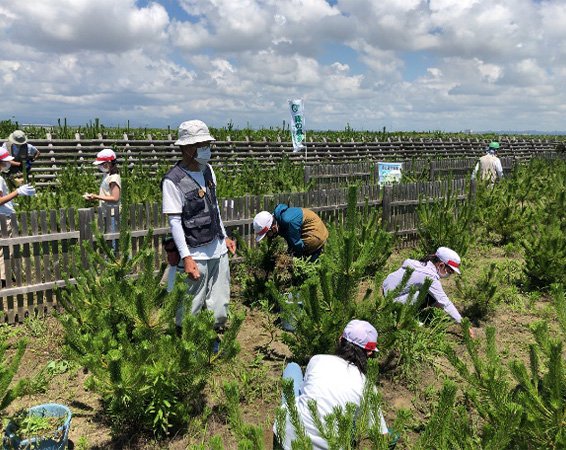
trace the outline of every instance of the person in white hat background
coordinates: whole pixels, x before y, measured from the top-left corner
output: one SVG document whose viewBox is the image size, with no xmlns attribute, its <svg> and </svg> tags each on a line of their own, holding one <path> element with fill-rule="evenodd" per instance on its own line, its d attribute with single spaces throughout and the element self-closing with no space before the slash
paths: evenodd
<svg viewBox="0 0 566 450">
<path fill-rule="evenodd" d="M 103 173 L 103 178 L 102 178 L 98 194 L 90 193 L 86 193 L 82 196 L 89 201 L 98 201 L 100 207 L 105 206 L 110 207 L 110 232 L 116 232 L 118 228 L 116 221 L 116 209 L 120 207 L 121 189 L 121 178 L 117 162 L 117 157 L 114 151 L 110 148 L 106 148 L 97 153 L 96 158 L 93 164 L 97 166 L 99 171 Z M 112 240 L 112 246 L 115 252 L 117 251 L 118 240 Z"/>
<path fill-rule="evenodd" d="M 0 177 L 0 215 L 6 216 L 7 220 L 8 231 L 10 232 L 10 218 L 15 212 L 13 201 L 13 199 L 19 196 L 31 196 L 35 195 L 35 188 L 29 184 L 25 184 L 20 186 L 12 192 L 10 192 L 4 176 Z M 9 173 L 14 158 L 5 147 L 0 147 L 0 167 L 3 175 Z M 6 284 L 6 273 L 3 252 L 0 252 L 0 277 L 3 288 Z"/>
<path fill-rule="evenodd" d="M 10 163 L 10 167 L 8 171 L 10 181 L 13 182 L 14 186 L 18 186 L 24 182 L 23 175 L 24 167 L 28 173 L 31 169 L 32 164 L 40 154 L 40 151 L 34 146 L 30 144 L 24 131 L 20 130 L 14 130 L 8 137 L 7 141 L 3 143 L 2 148 L 8 151 L 10 155 L 14 158 Z"/>
<path fill-rule="evenodd" d="M 324 424 L 324 417 L 333 412 L 335 407 L 345 408 L 347 403 L 352 403 L 360 407 L 366 378 L 368 359 L 376 356 L 378 332 L 369 322 L 354 319 L 347 324 L 339 339 L 334 355 L 326 354 L 315 355 L 310 360 L 303 375 L 301 368 L 297 363 L 292 362 L 287 365 L 283 373 L 283 378 L 293 380 L 296 407 L 307 435 L 312 442 L 314 449 L 328 449 L 328 442 L 320 435 L 309 410 L 308 403 L 312 400 L 316 401 L 318 413 Z M 286 450 L 291 449 L 296 436 L 289 414 L 286 414 L 285 432 L 284 439 L 277 435 L 277 422 L 273 428 L 277 445 Z M 381 432 L 385 434 L 389 433 L 384 417 L 380 410 L 379 418 Z M 288 409 L 285 401 L 283 399 L 283 408 Z"/>
<path fill-rule="evenodd" d="M 212 310 L 215 320 L 215 327 L 218 331 L 222 330 L 227 320 L 230 294 L 230 276 L 228 251 L 235 255 L 236 249 L 235 241 L 227 237 L 219 209 L 216 194 L 216 176 L 209 162 L 211 158 L 211 144 L 215 139 L 211 136 L 207 125 L 199 120 L 190 120 L 179 124 L 178 139 L 174 144 L 179 146 L 183 157 L 162 179 L 163 213 L 168 216 L 171 232 L 178 254 L 178 258 L 172 258 L 169 251 L 168 258 L 170 263 L 177 263 L 177 271 L 187 273 L 187 294 L 193 297 L 191 305 L 180 304 L 177 311 L 176 324 L 180 327 L 187 308 L 194 315 L 204 309 Z"/>
<path fill-rule="evenodd" d="M 256 241 L 259 242 L 265 237 L 271 238 L 281 235 L 287 242 L 289 251 L 296 257 L 308 257 L 310 261 L 315 261 L 321 254 L 328 238 L 329 234 L 325 224 L 315 212 L 307 208 L 291 207 L 285 204 L 278 204 L 274 209 L 273 214 L 267 211 L 261 211 L 253 218 L 253 226 L 256 237 Z"/>
<path fill-rule="evenodd" d="M 406 303 L 410 300 L 410 288 L 416 286 L 416 292 L 412 298 L 413 302 L 418 297 L 420 289 L 428 278 L 432 280 L 425 303 L 422 307 L 427 307 L 434 306 L 442 309 L 458 323 L 461 323 L 462 317 L 455 306 L 450 300 L 446 294 L 440 281 L 441 279 L 446 278 L 455 273 L 460 274 L 460 268 L 461 260 L 459 255 L 452 249 L 445 247 L 439 247 L 434 254 L 427 256 L 420 260 L 408 259 L 404 261 L 399 269 L 389 274 L 384 280 L 382 286 L 384 295 L 397 288 L 401 282 L 407 269 L 413 269 L 411 276 L 394 301 L 401 303 Z M 475 338 L 475 331 L 470 327 L 470 335 Z"/>
<path fill-rule="evenodd" d="M 501 162 L 497 155 L 500 145 L 497 141 L 493 141 L 486 147 L 486 154 L 479 159 L 472 173 L 472 180 L 475 180 L 479 171 L 481 179 L 488 182 L 492 185 L 499 179 L 503 179 L 503 171 Z"/>
</svg>

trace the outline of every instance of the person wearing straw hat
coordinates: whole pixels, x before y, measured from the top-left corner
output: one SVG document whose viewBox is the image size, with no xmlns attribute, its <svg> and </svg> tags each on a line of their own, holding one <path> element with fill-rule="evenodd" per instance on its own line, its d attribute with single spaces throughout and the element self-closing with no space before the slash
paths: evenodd
<svg viewBox="0 0 566 450">
<path fill-rule="evenodd" d="M 34 146 L 30 144 L 24 131 L 20 130 L 14 130 L 8 137 L 7 141 L 3 143 L 2 148 L 8 151 L 14 159 L 10 161 L 9 176 L 12 183 L 16 186 L 18 186 L 24 182 L 23 173 L 25 167 L 26 172 L 30 172 L 33 161 L 35 161 L 40 154 L 40 151 Z"/>
<path fill-rule="evenodd" d="M 175 257 L 171 257 L 172 252 L 168 249 L 168 261 L 177 265 L 177 271 L 188 275 L 186 279 L 188 295 L 193 297 L 191 305 L 180 304 L 177 311 L 176 322 L 180 328 L 187 306 L 193 315 L 204 309 L 212 310 L 215 320 L 215 328 L 221 332 L 227 320 L 230 291 L 230 274 L 228 256 L 228 251 L 235 255 L 236 243 L 227 236 L 220 213 L 216 195 L 217 185 L 215 174 L 209 162 L 211 158 L 211 145 L 215 140 L 211 135 L 206 124 L 199 120 L 189 120 L 180 124 L 176 145 L 180 147 L 182 158 L 162 179 L 163 205 L 163 213 L 168 216 L 172 237 L 176 248 Z"/>
<path fill-rule="evenodd" d="M 320 435 L 310 411 L 309 402 L 316 401 L 316 408 L 323 423 L 324 417 L 332 413 L 336 407 L 345 408 L 348 403 L 354 404 L 359 408 L 361 404 L 366 378 L 368 359 L 375 357 L 377 350 L 377 343 L 378 333 L 374 326 L 366 321 L 354 319 L 347 324 L 339 339 L 334 355 L 326 354 L 315 355 L 310 360 L 303 375 L 300 366 L 294 362 L 289 363 L 284 369 L 283 378 L 292 380 L 295 404 L 307 436 L 311 441 L 314 449 L 328 449 L 328 442 Z M 296 438 L 296 433 L 288 412 L 284 423 L 275 423 L 273 429 L 275 441 L 274 449 L 278 447 L 288 450 L 292 448 L 292 443 Z M 378 419 L 380 424 L 380 429 L 383 434 L 389 433 L 384 417 L 380 410 Z M 284 430 L 284 436 L 277 436 L 277 429 Z M 287 410 L 288 406 L 284 398 L 282 408 Z"/>
<path fill-rule="evenodd" d="M 406 259 L 402 264 L 401 268 L 389 274 L 382 283 L 382 290 L 385 295 L 389 292 L 397 289 L 406 273 L 407 269 L 412 269 L 413 271 L 405 286 L 403 286 L 394 301 L 401 303 L 406 303 L 409 301 L 413 301 L 419 296 L 419 290 L 423 285 L 427 279 L 432 280 L 423 307 L 429 307 L 433 306 L 443 309 L 456 323 L 461 323 L 462 317 L 455 306 L 450 300 L 446 294 L 440 282 L 440 279 L 446 278 L 455 273 L 460 274 L 460 268 L 461 260 L 459 255 L 453 250 L 447 247 L 439 247 L 434 254 L 427 256 L 420 260 Z M 410 291 L 413 286 L 417 289 L 412 297 Z M 470 327 L 470 335 L 475 338 L 475 332 Z"/>
<path fill-rule="evenodd" d="M 35 195 L 35 188 L 29 184 L 25 184 L 20 186 L 12 192 L 9 192 L 7 184 L 3 176 L 0 179 L 0 215 L 6 216 L 6 221 L 8 228 L 8 233 L 10 233 L 10 218 L 15 212 L 13 201 L 13 199 L 19 196 L 31 196 Z M 3 174 L 7 174 L 12 166 L 11 164 L 14 158 L 5 147 L 0 147 L 0 168 Z M 4 256 L 0 248 L 0 277 L 3 288 L 6 284 L 6 278 Z M 0 238 L 2 237 L 0 233 Z"/>
<path fill-rule="evenodd" d="M 290 207 L 285 204 L 277 204 L 272 215 L 269 211 L 261 211 L 253 218 L 253 226 L 256 237 L 256 241 L 259 242 L 265 237 L 272 238 L 280 235 L 286 240 L 290 252 L 295 256 L 300 257 L 304 256 L 309 258 L 310 261 L 315 261 L 320 255 L 328 238 L 328 231 L 324 223 L 316 213 L 308 208 Z"/>
<path fill-rule="evenodd" d="M 472 180 L 474 180 L 479 172 L 481 180 L 487 181 L 490 185 L 494 184 L 496 180 L 503 178 L 503 171 L 501 162 L 497 155 L 500 145 L 497 141 L 492 141 L 486 149 L 486 154 L 480 158 L 475 167 L 472 174 Z"/>
</svg>

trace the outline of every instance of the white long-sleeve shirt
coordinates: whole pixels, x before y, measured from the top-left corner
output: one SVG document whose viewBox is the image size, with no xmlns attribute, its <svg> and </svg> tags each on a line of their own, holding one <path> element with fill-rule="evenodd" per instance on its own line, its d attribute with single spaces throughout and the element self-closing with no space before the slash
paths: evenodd
<svg viewBox="0 0 566 450">
<path fill-rule="evenodd" d="M 476 178 L 478 171 L 480 171 L 480 175 L 482 179 L 487 179 L 491 182 L 494 182 L 496 178 L 501 179 L 503 176 L 503 172 L 502 165 L 500 159 L 496 156 L 492 154 L 486 154 L 480 158 L 473 171 L 472 175 L 472 179 Z"/>
<path fill-rule="evenodd" d="M 458 323 L 460 323 L 462 319 L 461 315 L 445 293 L 440 282 L 440 277 L 435 265 L 430 261 L 425 264 L 417 260 L 407 259 L 403 263 L 401 268 L 390 274 L 386 277 L 382 285 L 383 290 L 385 294 L 394 289 L 400 284 L 407 268 L 414 269 L 406 285 L 402 290 L 399 296 L 395 298 L 395 302 L 406 303 L 409 299 L 409 293 L 411 286 L 416 286 L 418 291 L 423 285 L 427 278 L 433 280 L 428 292 L 433 297 L 437 304 L 436 306 L 440 307 Z M 418 294 L 417 291 L 415 298 Z"/>
</svg>

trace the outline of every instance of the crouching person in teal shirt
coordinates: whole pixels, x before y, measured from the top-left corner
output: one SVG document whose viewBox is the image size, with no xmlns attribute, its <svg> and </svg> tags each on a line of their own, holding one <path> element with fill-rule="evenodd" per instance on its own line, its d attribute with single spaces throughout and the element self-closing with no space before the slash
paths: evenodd
<svg viewBox="0 0 566 450">
<path fill-rule="evenodd" d="M 313 211 L 307 208 L 291 207 L 285 204 L 278 204 L 275 208 L 273 214 L 267 211 L 262 211 L 256 215 L 253 221 L 254 230 L 257 242 L 261 241 L 264 237 L 272 238 L 279 235 L 285 239 L 288 245 L 289 250 L 294 256 L 301 257 L 308 257 L 311 261 L 315 261 L 320 255 L 328 238 L 328 230 L 318 215 Z"/>
</svg>

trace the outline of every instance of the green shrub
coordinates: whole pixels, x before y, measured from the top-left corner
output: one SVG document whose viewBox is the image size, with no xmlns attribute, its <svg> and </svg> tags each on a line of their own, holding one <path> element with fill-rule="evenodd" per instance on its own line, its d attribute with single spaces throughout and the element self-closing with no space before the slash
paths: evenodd
<svg viewBox="0 0 566 450">
<path fill-rule="evenodd" d="M 433 200 L 422 198 L 417 211 L 418 218 L 417 229 L 421 254 L 433 254 L 439 246 L 444 246 L 453 249 L 463 258 L 466 254 L 472 236 L 474 212 L 474 206 L 466 200 L 460 200 L 449 185 L 444 188 L 443 197 Z"/>
<path fill-rule="evenodd" d="M 131 239 L 126 224 L 122 222 L 119 252 L 117 257 L 99 235 L 94 249 L 84 248 L 89 261 L 88 270 L 80 268 L 75 283 L 62 290 L 61 301 L 65 313 L 59 316 L 64 332 L 65 344 L 69 355 L 90 371 L 85 385 L 101 396 L 105 412 L 117 432 L 132 430 L 139 432 L 149 431 L 161 437 L 186 424 L 202 407 L 202 391 L 208 382 L 214 365 L 235 355 L 239 349 L 235 337 L 243 318 L 239 315 L 232 318 L 232 323 L 224 335 L 218 355 L 212 352 L 217 335 L 213 328 L 213 316 L 208 310 L 195 316 L 186 314 L 180 332 L 176 328 L 174 320 L 178 302 L 187 301 L 185 284 L 179 281 L 171 294 L 160 283 L 163 271 L 155 272 L 151 232 L 135 256 L 131 253 Z"/>
<path fill-rule="evenodd" d="M 544 222 L 533 225 L 529 233 L 524 236 L 522 243 L 525 255 L 525 265 L 524 272 L 527 279 L 527 286 L 532 289 L 547 289 L 551 284 L 556 283 L 566 284 L 566 272 L 564 269 L 566 266 L 566 221 L 561 217 L 553 217 Z"/>
<path fill-rule="evenodd" d="M 558 319 L 559 333 L 552 332 L 547 322 L 541 321 L 531 325 L 535 343 L 529 345 L 529 366 L 517 359 L 512 361 L 507 366 L 502 363 L 495 344 L 495 330 L 492 326 L 486 329 L 485 357 L 480 355 L 479 342 L 474 342 L 465 334 L 466 349 L 471 362 L 471 366 L 452 349 L 447 349 L 448 358 L 466 383 L 462 388 L 469 404 L 481 419 L 480 423 L 469 419 L 469 424 L 477 428 L 476 432 L 479 439 L 478 448 L 519 449 L 544 448 L 564 448 L 566 444 L 566 433 L 563 426 L 563 419 L 566 413 L 566 373 L 563 366 L 563 344 L 566 337 L 566 299 L 564 289 L 561 285 L 555 285 L 551 288 Z M 465 322 L 465 329 L 470 325 Z"/>
</svg>

